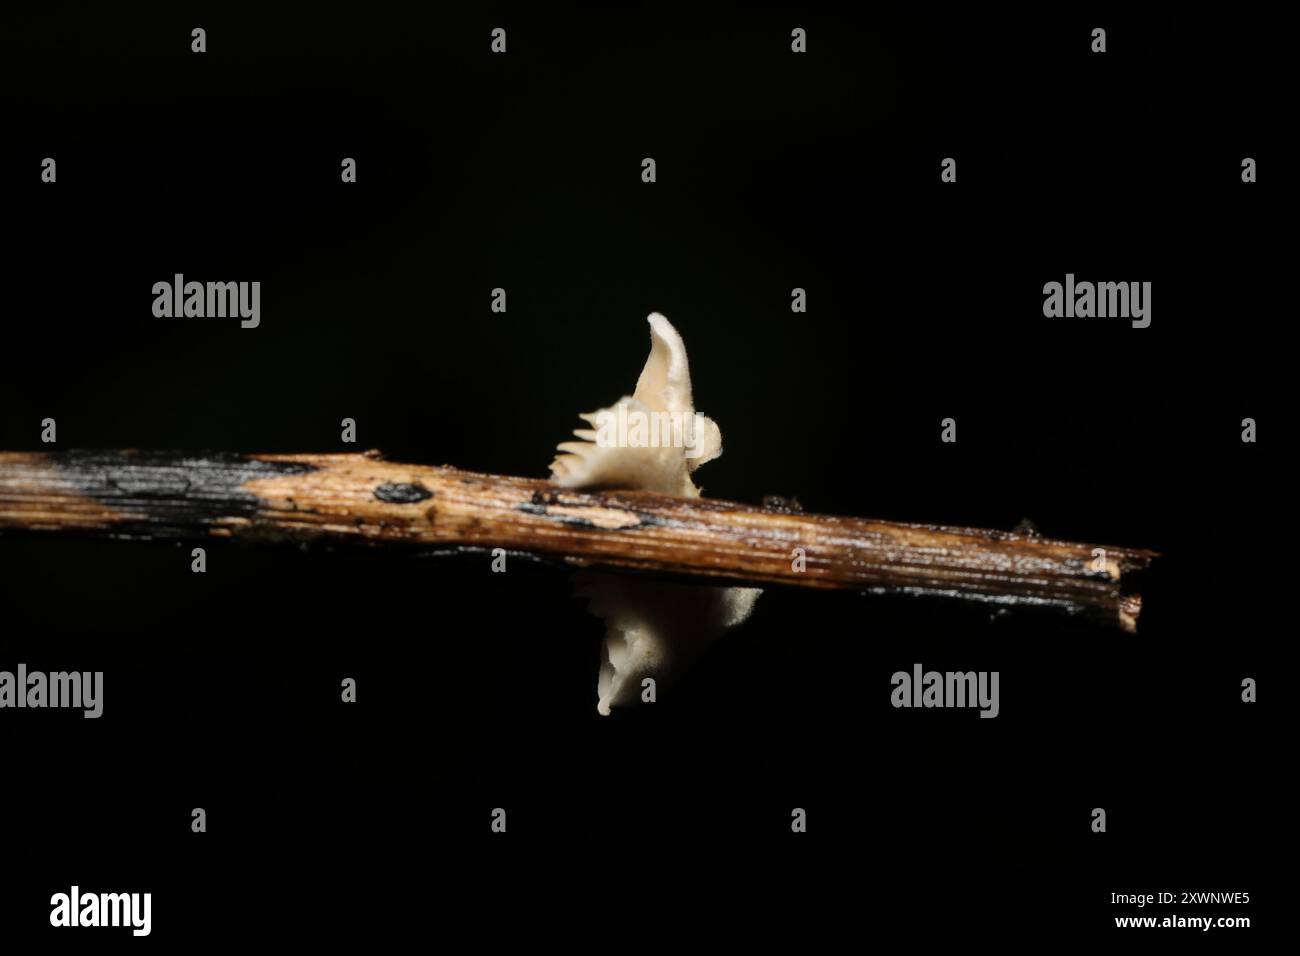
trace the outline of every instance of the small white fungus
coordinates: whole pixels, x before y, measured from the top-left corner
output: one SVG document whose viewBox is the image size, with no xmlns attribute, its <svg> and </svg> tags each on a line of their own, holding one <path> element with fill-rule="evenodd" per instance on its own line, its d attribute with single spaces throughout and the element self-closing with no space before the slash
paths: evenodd
<svg viewBox="0 0 1300 956">
<path fill-rule="evenodd" d="M 563 487 L 644 490 L 694 498 L 701 496 L 690 473 L 722 453 L 721 434 L 715 423 L 694 411 L 690 376 L 685 347 L 679 334 L 664 316 L 653 312 L 648 318 L 651 329 L 651 351 L 632 396 L 625 396 L 611 407 L 579 416 L 592 427 L 574 431 L 579 440 L 561 443 L 551 469 L 552 479 Z M 662 683 L 672 678 L 712 641 L 747 617 L 762 590 L 664 582 L 598 572 L 581 572 L 578 577 L 578 594 L 589 599 L 589 609 L 606 624 L 603 658 L 598 680 L 598 713 L 608 716 L 611 707 L 637 702 L 646 676 Z M 628 422 L 675 423 L 677 441 L 644 442 L 644 431 L 617 434 L 599 431 Z"/>
</svg>

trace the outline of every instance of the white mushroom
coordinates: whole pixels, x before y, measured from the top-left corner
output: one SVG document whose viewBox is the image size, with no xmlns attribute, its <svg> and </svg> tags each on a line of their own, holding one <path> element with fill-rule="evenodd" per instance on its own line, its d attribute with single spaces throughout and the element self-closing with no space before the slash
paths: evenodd
<svg viewBox="0 0 1300 956">
<path fill-rule="evenodd" d="M 648 318 L 651 329 L 651 351 L 632 396 L 624 396 L 615 405 L 579 416 L 592 427 L 574 431 L 579 441 L 562 442 L 551 468 L 552 480 L 565 487 L 648 490 L 687 497 L 700 497 L 690 473 L 722 452 L 719 426 L 694 410 L 688 362 L 682 338 L 664 316 L 653 312 Z M 761 589 L 679 584 L 584 571 L 578 575 L 578 594 L 589 598 L 589 610 L 604 621 L 607 630 L 598 683 L 598 713 L 608 716 L 611 706 L 638 701 L 644 678 L 670 679 L 711 641 L 748 617 Z"/>
</svg>

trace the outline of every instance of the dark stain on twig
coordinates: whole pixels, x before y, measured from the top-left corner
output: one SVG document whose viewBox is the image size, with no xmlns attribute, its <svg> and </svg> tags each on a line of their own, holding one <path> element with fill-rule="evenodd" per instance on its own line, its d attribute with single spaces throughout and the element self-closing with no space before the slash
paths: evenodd
<svg viewBox="0 0 1300 956">
<path fill-rule="evenodd" d="M 384 483 L 375 489 L 374 495 L 378 500 L 394 504 L 414 504 L 432 498 L 434 493 L 420 483 Z"/>
</svg>

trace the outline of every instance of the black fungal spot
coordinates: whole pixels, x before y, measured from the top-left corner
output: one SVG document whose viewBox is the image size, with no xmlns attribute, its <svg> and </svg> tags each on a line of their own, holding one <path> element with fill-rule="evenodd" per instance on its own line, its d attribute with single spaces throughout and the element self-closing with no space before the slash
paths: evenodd
<svg viewBox="0 0 1300 956">
<path fill-rule="evenodd" d="M 534 491 L 529 501 L 521 503 L 516 506 L 516 510 L 527 514 L 545 517 L 557 523 L 582 527 L 594 527 L 588 519 L 567 515 L 553 515 L 548 513 L 547 505 L 555 501 L 555 496 L 544 496 L 540 491 Z"/>
<path fill-rule="evenodd" d="M 531 514 L 546 515 L 548 505 L 556 503 L 558 496 L 553 492 L 548 492 L 544 494 L 540 491 L 533 491 L 529 502 L 518 506 L 518 510 Z"/>
<path fill-rule="evenodd" d="M 376 488 L 374 494 L 378 500 L 395 504 L 412 504 L 432 498 L 434 493 L 419 483 L 385 483 Z"/>
<path fill-rule="evenodd" d="M 317 471 L 315 465 L 286 461 L 268 461 L 228 452 L 173 453 L 150 451 L 122 451 L 74 450 L 53 456 L 60 474 L 80 493 L 110 509 L 145 513 L 144 521 L 115 525 L 116 532 L 125 537 L 159 537 L 188 536 L 187 527 L 212 523 L 214 502 L 219 503 L 221 518 L 257 518 L 262 502 L 245 485 L 254 481 Z"/>
<path fill-rule="evenodd" d="M 545 517 L 558 524 L 576 527 L 598 529 L 598 526 L 588 519 L 580 516 L 569 514 L 552 514 L 548 512 L 546 503 L 540 494 L 535 492 L 531 500 L 517 505 L 516 510 L 528 514 Z"/>
<path fill-rule="evenodd" d="M 567 515 L 549 515 L 550 519 L 562 524 L 570 526 L 599 530 L 598 526 L 588 519 L 580 517 Z"/>
</svg>

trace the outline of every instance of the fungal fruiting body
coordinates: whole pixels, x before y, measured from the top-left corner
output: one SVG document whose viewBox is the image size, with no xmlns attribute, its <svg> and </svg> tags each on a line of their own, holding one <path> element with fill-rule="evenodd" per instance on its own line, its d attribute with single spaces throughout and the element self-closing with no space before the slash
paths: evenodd
<svg viewBox="0 0 1300 956">
<path fill-rule="evenodd" d="M 701 493 L 690 477 L 694 470 L 723 452 L 718 425 L 694 410 L 688 362 L 682 338 L 664 316 L 653 312 L 648 318 L 651 330 L 651 350 L 633 394 L 606 408 L 579 416 L 592 427 L 574 430 L 578 441 L 561 442 L 551 468 L 552 480 L 565 487 L 644 490 L 695 498 Z M 588 598 L 591 612 L 603 620 L 607 628 L 598 682 L 598 713 L 608 716 L 611 707 L 637 701 L 647 677 L 660 682 L 670 679 L 716 638 L 748 617 L 761 589 L 691 585 L 624 577 L 600 572 L 581 572 L 578 577 L 578 595 Z"/>
</svg>

